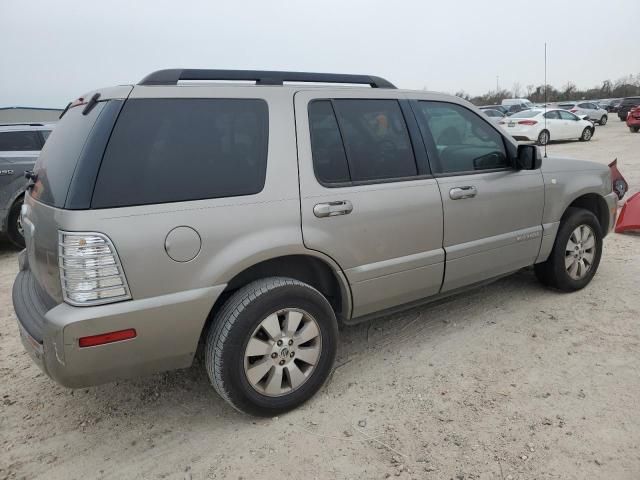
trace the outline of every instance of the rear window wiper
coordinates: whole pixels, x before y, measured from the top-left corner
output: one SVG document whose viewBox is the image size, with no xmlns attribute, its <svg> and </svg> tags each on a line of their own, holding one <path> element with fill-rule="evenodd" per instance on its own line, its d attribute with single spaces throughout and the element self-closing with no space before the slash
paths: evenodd
<svg viewBox="0 0 640 480">
<path fill-rule="evenodd" d="M 100 93 L 95 93 L 88 102 L 86 106 L 84 108 L 82 112 L 82 115 L 87 115 L 95 106 L 97 104 L 100 97 Z"/>
</svg>

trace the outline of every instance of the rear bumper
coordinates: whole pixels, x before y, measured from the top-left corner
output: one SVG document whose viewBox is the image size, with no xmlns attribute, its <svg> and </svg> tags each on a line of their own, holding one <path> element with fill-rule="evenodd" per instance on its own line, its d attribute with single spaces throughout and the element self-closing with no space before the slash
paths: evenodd
<svg viewBox="0 0 640 480">
<path fill-rule="evenodd" d="M 135 377 L 160 371 L 184 368 L 191 365 L 204 324 L 215 301 L 224 289 L 224 285 L 193 290 L 155 297 L 92 307 L 74 307 L 64 303 L 47 310 L 38 293 L 35 278 L 28 269 L 20 270 L 13 287 L 13 300 L 23 345 L 36 364 L 48 375 L 57 382 L 67 387 L 81 387 L 105 383 L 118 379 Z M 98 346 L 79 348 L 78 338 L 129 328 L 136 328 L 137 338 Z"/>
<path fill-rule="evenodd" d="M 640 118 L 634 118 L 633 116 L 629 115 L 626 120 L 626 122 L 627 126 L 632 127 L 640 127 Z"/>
</svg>

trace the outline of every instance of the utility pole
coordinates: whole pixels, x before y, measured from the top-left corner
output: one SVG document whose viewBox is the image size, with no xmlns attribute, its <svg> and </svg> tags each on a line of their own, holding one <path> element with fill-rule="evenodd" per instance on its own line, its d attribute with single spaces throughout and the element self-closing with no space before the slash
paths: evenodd
<svg viewBox="0 0 640 480">
<path fill-rule="evenodd" d="M 499 75 L 497 75 L 496 78 L 496 92 L 500 91 L 499 90 Z"/>
</svg>

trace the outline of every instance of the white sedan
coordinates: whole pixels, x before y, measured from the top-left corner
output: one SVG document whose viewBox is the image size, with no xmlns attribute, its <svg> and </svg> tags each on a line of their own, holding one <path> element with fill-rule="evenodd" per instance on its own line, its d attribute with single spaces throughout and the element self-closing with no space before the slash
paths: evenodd
<svg viewBox="0 0 640 480">
<path fill-rule="evenodd" d="M 544 145 L 553 140 L 563 140 L 578 139 L 582 141 L 589 141 L 595 132 L 595 128 L 592 122 L 581 118 L 570 112 L 560 109 L 549 109 L 545 110 L 541 109 L 531 109 L 516 113 L 500 121 L 499 125 L 516 140 L 523 141 L 535 141 L 540 145 Z"/>
</svg>

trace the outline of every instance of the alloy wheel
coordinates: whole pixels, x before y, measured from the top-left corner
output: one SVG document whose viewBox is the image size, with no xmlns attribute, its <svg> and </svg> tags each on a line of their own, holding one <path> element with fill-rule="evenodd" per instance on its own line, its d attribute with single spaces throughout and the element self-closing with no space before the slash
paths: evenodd
<svg viewBox="0 0 640 480">
<path fill-rule="evenodd" d="M 307 312 L 301 309 L 285 308 L 269 315 L 261 321 L 251 336 L 245 348 L 244 357 L 244 369 L 247 381 L 258 392 L 266 396 L 275 397 L 288 394 L 298 389 L 310 378 L 320 357 L 322 346 L 321 333 L 317 321 Z"/>
<path fill-rule="evenodd" d="M 565 268 L 570 277 L 575 280 L 580 280 L 586 276 L 590 270 L 593 264 L 596 252 L 596 244 L 594 232 L 588 225 L 580 225 L 573 230 L 568 240 L 565 251 Z"/>
</svg>

